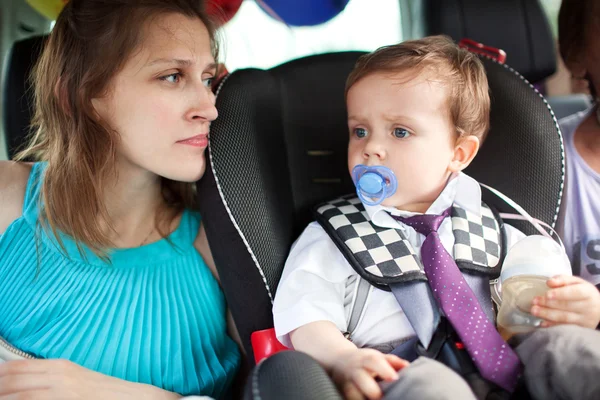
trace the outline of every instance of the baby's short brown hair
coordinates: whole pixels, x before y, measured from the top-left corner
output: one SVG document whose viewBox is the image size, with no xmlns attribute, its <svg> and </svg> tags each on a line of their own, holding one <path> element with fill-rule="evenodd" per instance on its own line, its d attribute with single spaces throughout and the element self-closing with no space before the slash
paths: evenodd
<svg viewBox="0 0 600 400">
<path fill-rule="evenodd" d="M 407 41 L 394 45 L 382 47 L 371 53 L 361 56 L 349 76 L 346 83 L 346 95 L 351 87 L 362 78 L 377 73 L 392 74 L 412 70 L 419 73 L 428 72 L 436 82 L 441 82 L 450 90 L 447 102 L 450 116 L 458 136 L 473 135 L 479 138 L 482 143 L 489 128 L 490 97 L 486 73 L 483 65 L 478 56 L 465 49 L 459 48 L 448 36 L 431 36 L 422 39 Z"/>
</svg>

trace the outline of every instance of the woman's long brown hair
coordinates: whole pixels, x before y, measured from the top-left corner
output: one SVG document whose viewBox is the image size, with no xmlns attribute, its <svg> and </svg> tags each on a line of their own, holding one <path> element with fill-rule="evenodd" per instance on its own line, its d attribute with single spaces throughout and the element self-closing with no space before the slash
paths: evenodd
<svg viewBox="0 0 600 400">
<path fill-rule="evenodd" d="M 215 60 L 218 56 L 212 23 L 204 11 L 204 0 L 71 0 L 61 12 L 32 73 L 31 80 L 34 92 L 35 106 L 30 144 L 16 158 L 48 161 L 43 180 L 40 203 L 41 208 L 40 221 L 42 226 L 51 230 L 65 250 L 57 231 L 70 235 L 80 247 L 86 245 L 97 254 L 106 258 L 106 252 L 112 245 L 106 227 L 112 227 L 104 199 L 104 191 L 108 181 L 116 177 L 115 161 L 119 135 L 100 119 L 92 105 L 92 99 L 106 95 L 111 80 L 141 43 L 145 24 L 152 23 L 154 17 L 169 13 L 176 13 L 199 19 L 208 28 Z M 162 191 L 166 209 L 157 215 L 156 226 L 162 236 L 169 235 L 164 227 L 185 208 L 194 208 L 194 184 L 173 181 L 162 178 Z"/>
<path fill-rule="evenodd" d="M 597 0 L 562 0 L 558 18 L 558 38 L 560 54 L 568 69 L 574 61 L 581 61 L 586 51 L 588 51 L 592 44 L 595 44 L 597 39 L 596 35 L 600 32 L 600 5 Z M 589 74 L 583 78 L 589 81 L 589 87 L 591 94 L 595 99 L 598 95 L 595 90 L 595 86 Z"/>
</svg>

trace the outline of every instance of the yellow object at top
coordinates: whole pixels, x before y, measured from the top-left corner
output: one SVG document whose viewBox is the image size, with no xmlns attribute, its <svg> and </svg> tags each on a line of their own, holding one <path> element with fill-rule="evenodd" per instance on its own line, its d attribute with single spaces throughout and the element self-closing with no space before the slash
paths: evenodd
<svg viewBox="0 0 600 400">
<path fill-rule="evenodd" d="M 41 14 L 50 20 L 56 20 L 60 12 L 68 1 L 69 0 L 25 0 L 29 5 Z"/>
</svg>

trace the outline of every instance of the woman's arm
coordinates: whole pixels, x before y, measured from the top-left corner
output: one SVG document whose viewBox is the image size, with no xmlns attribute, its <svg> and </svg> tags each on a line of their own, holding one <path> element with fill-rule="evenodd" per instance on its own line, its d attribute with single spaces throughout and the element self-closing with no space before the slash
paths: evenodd
<svg viewBox="0 0 600 400">
<path fill-rule="evenodd" d="M 11 223 L 22 215 L 22 211 L 25 191 L 31 168 L 31 164 L 25 163 L 19 163 L 11 161 L 0 161 L 0 236 Z"/>
<path fill-rule="evenodd" d="M 112 377 L 90 370 L 66 360 L 18 360 L 0 364 L 0 400 L 5 400 L 18 398 L 41 399 L 102 400 L 106 399 L 123 400 L 147 399 L 152 400 L 170 400 L 181 399 L 180 395 L 146 384 L 135 383 Z"/>
</svg>

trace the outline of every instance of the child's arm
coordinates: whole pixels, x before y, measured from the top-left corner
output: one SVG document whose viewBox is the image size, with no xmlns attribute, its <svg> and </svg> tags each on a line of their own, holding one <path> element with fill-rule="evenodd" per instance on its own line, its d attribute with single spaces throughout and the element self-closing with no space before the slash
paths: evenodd
<svg viewBox="0 0 600 400">
<path fill-rule="evenodd" d="M 347 279 L 354 272 L 327 233 L 316 223 L 311 223 L 291 248 L 275 297 L 273 305 L 274 325 L 278 339 L 285 345 L 308 354 L 318 361 L 332 377 L 336 384 L 348 399 L 379 399 L 382 394 L 375 378 L 393 380 L 397 375 L 396 371 L 408 363 L 395 356 L 385 355 L 378 351 L 370 349 L 359 349 L 341 334 L 347 326 L 344 304 Z"/>
<path fill-rule="evenodd" d="M 397 371 L 408 365 L 408 362 L 394 355 L 382 353 L 372 349 L 359 349 L 353 343 L 346 339 L 335 325 L 328 321 L 319 321 L 303 325 L 290 333 L 290 338 L 295 349 L 307 353 L 317 360 L 331 374 L 332 378 L 348 399 L 367 397 L 369 399 L 379 399 L 383 394 L 377 382 L 376 377 L 386 381 L 391 381 L 398 378 Z"/>
<path fill-rule="evenodd" d="M 547 327 L 562 324 L 572 324 L 595 329 L 598 325 L 600 321 L 600 293 L 594 285 L 587 281 L 579 277 L 573 276 L 559 276 L 551 278 L 547 281 L 547 285 L 551 288 L 544 296 L 539 296 L 534 299 L 531 313 L 536 316 L 544 319 L 542 326 Z"/>
</svg>

